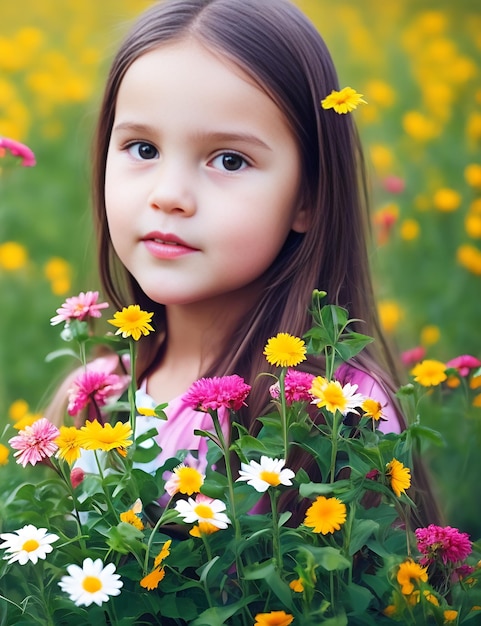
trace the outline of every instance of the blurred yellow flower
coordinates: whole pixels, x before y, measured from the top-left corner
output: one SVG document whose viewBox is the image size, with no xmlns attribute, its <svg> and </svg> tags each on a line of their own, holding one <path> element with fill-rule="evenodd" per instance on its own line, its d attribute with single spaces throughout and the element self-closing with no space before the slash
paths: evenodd
<svg viewBox="0 0 481 626">
<path fill-rule="evenodd" d="M 59 296 L 64 295 L 70 292 L 71 288 L 71 280 L 67 277 L 56 279 L 51 282 L 51 290 L 53 294 Z"/>
<path fill-rule="evenodd" d="M 142 521 L 138 515 L 131 509 L 127 510 L 127 511 L 120 513 L 119 517 L 122 523 L 123 522 L 131 525 L 139 530 L 144 530 L 144 525 Z"/>
<path fill-rule="evenodd" d="M 464 172 L 464 176 L 467 183 L 471 186 L 477 188 L 481 188 L 481 164 L 477 164 L 473 163 L 466 166 Z"/>
<path fill-rule="evenodd" d="M 24 417 L 26 413 L 27 413 L 29 409 L 29 405 L 26 401 L 22 399 L 18 399 L 11 404 L 9 408 L 9 416 L 12 420 L 17 421 Z"/>
<path fill-rule="evenodd" d="M 401 223 L 400 232 L 401 238 L 407 241 L 411 241 L 419 237 L 420 229 L 419 222 L 414 219 L 406 219 Z"/>
<path fill-rule="evenodd" d="M 0 268 L 9 271 L 14 271 L 22 269 L 27 265 L 28 259 L 28 253 L 26 248 L 21 244 L 14 241 L 8 241 L 0 245 Z"/>
<path fill-rule="evenodd" d="M 378 172 L 383 173 L 389 172 L 392 168 L 394 163 L 394 159 L 393 154 L 390 148 L 381 144 L 372 144 L 369 148 L 370 157 L 374 167 Z"/>
<path fill-rule="evenodd" d="M 448 188 L 441 188 L 436 191 L 433 197 L 433 203 L 435 208 L 440 211 L 445 212 L 451 212 L 456 210 L 460 207 L 462 199 L 460 194 L 456 191 L 452 189 Z"/>
<path fill-rule="evenodd" d="M 396 99 L 393 87 L 384 81 L 377 79 L 378 80 L 372 79 L 366 85 L 365 90 L 369 97 L 369 101 L 383 107 L 389 107 L 393 105 Z"/>
<path fill-rule="evenodd" d="M 475 214 L 467 214 L 464 221 L 465 230 L 469 237 L 474 238 L 481 238 L 481 215 Z"/>
<path fill-rule="evenodd" d="M 470 113 L 467 118 L 466 127 L 466 134 L 469 139 L 476 141 L 481 139 L 481 113 L 476 111 Z"/>
<path fill-rule="evenodd" d="M 402 309 L 395 301 L 389 300 L 378 302 L 378 311 L 382 328 L 388 333 L 394 332 L 402 319 L 404 314 Z"/>
<path fill-rule="evenodd" d="M 481 197 L 473 200 L 470 205 L 469 209 L 470 213 L 474 214 L 481 215 Z"/>
<path fill-rule="evenodd" d="M 9 448 L 6 446 L 0 443 L 0 465 L 4 465 L 8 464 Z"/>
<path fill-rule="evenodd" d="M 425 326 L 421 329 L 420 336 L 420 341 L 422 345 L 427 346 L 436 344 L 439 340 L 441 335 L 439 327 L 435 325 L 430 324 Z"/>
<path fill-rule="evenodd" d="M 481 250 L 472 245 L 468 244 L 464 244 L 459 246 L 457 252 L 457 262 L 466 269 L 472 273 L 476 275 L 481 275 Z"/>
<path fill-rule="evenodd" d="M 438 136 L 442 129 L 430 118 L 418 111 L 409 111 L 402 117 L 402 124 L 405 131 L 412 138 L 419 141 L 428 141 Z"/>
<path fill-rule="evenodd" d="M 58 257 L 51 257 L 44 266 L 43 270 L 45 275 L 48 280 L 53 281 L 60 278 L 64 278 L 70 276 L 71 270 L 70 265 L 65 259 Z"/>
<path fill-rule="evenodd" d="M 443 615 L 445 624 L 448 623 L 452 622 L 456 620 L 458 615 L 458 611 L 454 610 L 444 610 Z"/>
</svg>

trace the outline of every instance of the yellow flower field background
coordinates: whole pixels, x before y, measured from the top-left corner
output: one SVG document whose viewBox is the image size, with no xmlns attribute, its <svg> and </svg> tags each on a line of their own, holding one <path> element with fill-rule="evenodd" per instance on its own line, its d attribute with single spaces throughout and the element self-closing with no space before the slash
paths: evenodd
<svg viewBox="0 0 481 626">
<path fill-rule="evenodd" d="M 406 1 L 402 2 L 298 0 L 298 5 L 315 21 L 334 55 L 342 86 L 353 86 L 369 102 L 354 111 L 365 147 L 372 189 L 372 260 L 381 319 L 403 369 L 401 353 L 420 346 L 428 357 L 445 361 L 464 353 L 481 358 L 481 14 L 477 1 Z M 38 166 L 24 169 L 0 158 L 0 442 L 0 479 L 15 479 L 17 467 L 5 446 L 13 421 L 40 411 L 69 364 L 61 359 L 45 363 L 45 354 L 62 347 L 58 329 L 49 326 L 49 319 L 67 296 L 98 287 L 94 264 L 95 247 L 90 218 L 89 179 L 91 161 L 90 142 L 103 80 L 110 59 L 131 18 L 152 2 L 145 0 L 46 0 L 3 3 L 0 12 L 0 135 L 26 142 L 35 152 Z M 481 432 L 481 394 L 475 407 L 452 400 L 449 389 L 435 389 L 444 408 L 430 411 L 429 424 L 443 435 L 444 443 L 423 452 L 432 470 L 450 524 L 478 536 L 481 528 L 478 516 Z"/>
</svg>

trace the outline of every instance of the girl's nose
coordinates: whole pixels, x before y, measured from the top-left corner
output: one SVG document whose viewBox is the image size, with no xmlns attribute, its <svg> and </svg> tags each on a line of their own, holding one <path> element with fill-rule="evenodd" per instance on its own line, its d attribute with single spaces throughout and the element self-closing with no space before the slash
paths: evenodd
<svg viewBox="0 0 481 626">
<path fill-rule="evenodd" d="M 148 201 L 151 208 L 169 213 L 175 212 L 186 216 L 190 216 L 194 214 L 196 210 L 196 203 L 194 189 L 193 176 L 186 173 L 185 167 L 177 166 L 164 162 L 159 163 L 159 167 L 154 174 L 154 178 Z"/>
</svg>

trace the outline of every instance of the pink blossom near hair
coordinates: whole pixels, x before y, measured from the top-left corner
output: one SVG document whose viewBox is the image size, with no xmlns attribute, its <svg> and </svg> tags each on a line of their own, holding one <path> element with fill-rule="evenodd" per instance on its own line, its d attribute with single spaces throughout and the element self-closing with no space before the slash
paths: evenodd
<svg viewBox="0 0 481 626">
<path fill-rule="evenodd" d="M 469 375 L 470 371 L 473 369 L 481 367 L 481 361 L 475 357 L 470 355 L 461 355 L 452 359 L 445 363 L 447 368 L 453 368 L 457 369 L 460 375 L 464 377 Z"/>
<path fill-rule="evenodd" d="M 56 310 L 57 315 L 52 317 L 50 321 L 51 325 L 55 325 L 73 320 L 77 320 L 82 321 L 88 318 L 101 318 L 101 310 L 109 306 L 107 302 L 98 303 L 99 292 L 95 291 L 82 292 L 77 296 L 70 297 Z"/>
<path fill-rule="evenodd" d="M 453 564 L 463 561 L 468 557 L 472 550 L 472 545 L 468 534 L 450 526 L 442 527 L 432 524 L 427 527 L 415 529 L 415 533 L 418 549 L 423 555 L 420 561 L 421 565 L 428 565 L 436 561 L 441 561 L 445 566 L 448 562 Z"/>
<path fill-rule="evenodd" d="M 18 450 L 14 454 L 17 459 L 17 463 L 22 464 L 24 468 L 29 463 L 34 465 L 46 458 L 49 458 L 57 451 L 58 447 L 54 441 L 59 434 L 59 429 L 45 418 L 41 418 L 29 426 L 19 432 L 19 434 L 11 438 L 8 442 L 13 449 Z"/>
<path fill-rule="evenodd" d="M 87 370 L 79 375 L 74 381 L 68 392 L 68 405 L 67 410 L 70 416 L 75 416 L 88 405 L 92 400 L 99 407 L 105 406 L 110 399 L 121 394 L 125 387 L 125 378 L 130 378 L 113 374 L 109 374 L 97 371 Z"/>
<path fill-rule="evenodd" d="M 24 167 L 32 167 L 36 165 L 36 161 L 35 156 L 33 152 L 29 147 L 22 143 L 12 139 L 8 138 L 0 138 L 0 149 L 8 150 L 13 156 L 17 156 L 21 158 L 21 165 Z"/>
<path fill-rule="evenodd" d="M 231 375 L 222 377 L 202 378 L 194 382 L 183 397 L 184 402 L 193 409 L 200 410 L 206 412 L 210 410 L 216 410 L 222 407 L 236 411 L 240 409 L 245 404 L 245 400 L 251 389 L 250 385 L 246 384 L 243 378 L 237 375 Z"/>
<path fill-rule="evenodd" d="M 300 371 L 293 369 L 288 369 L 285 376 L 284 383 L 284 391 L 287 404 L 290 405 L 294 402 L 302 401 L 309 402 L 313 399 L 312 395 L 310 391 L 315 376 L 309 373 Z M 275 399 L 279 398 L 280 390 L 280 386 L 278 382 L 270 387 L 270 396 Z"/>
</svg>

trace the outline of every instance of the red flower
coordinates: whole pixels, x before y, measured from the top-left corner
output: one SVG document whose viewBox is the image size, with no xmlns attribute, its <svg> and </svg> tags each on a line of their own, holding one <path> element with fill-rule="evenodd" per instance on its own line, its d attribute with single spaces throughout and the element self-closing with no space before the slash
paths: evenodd
<svg viewBox="0 0 481 626">
<path fill-rule="evenodd" d="M 184 394 L 183 399 L 186 404 L 194 409 L 206 412 L 210 410 L 216 410 L 223 407 L 237 411 L 245 404 L 245 400 L 251 388 L 239 375 L 231 375 L 230 376 L 206 378 L 199 379 L 193 383 L 188 391 Z"/>
</svg>

